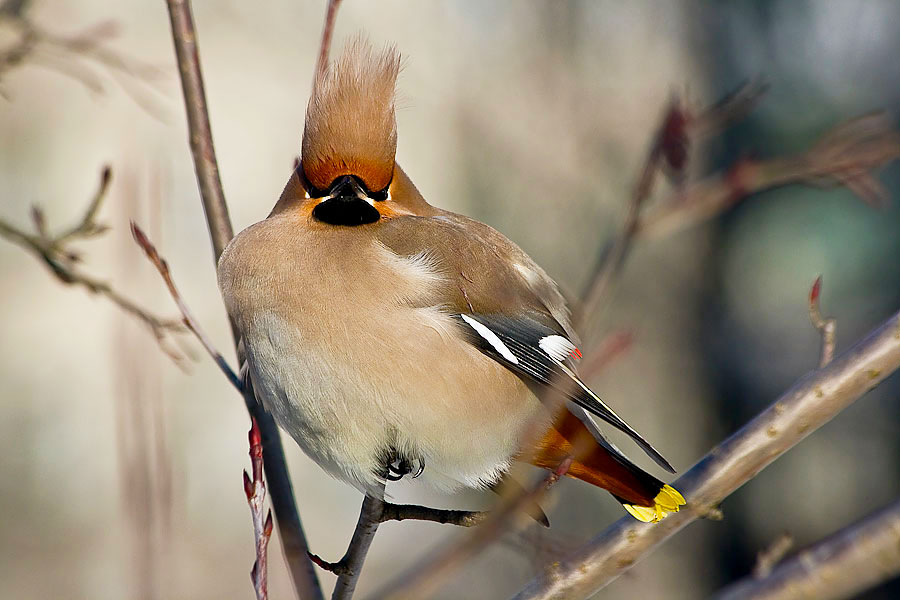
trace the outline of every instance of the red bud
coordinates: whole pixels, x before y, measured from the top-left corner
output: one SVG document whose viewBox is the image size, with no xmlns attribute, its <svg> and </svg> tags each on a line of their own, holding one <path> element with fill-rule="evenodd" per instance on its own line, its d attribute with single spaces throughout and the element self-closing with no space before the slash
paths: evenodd
<svg viewBox="0 0 900 600">
<path fill-rule="evenodd" d="M 264 534 L 268 539 L 271 535 L 273 530 L 273 521 L 271 509 L 267 512 L 267 517 L 264 526 Z"/>
<path fill-rule="evenodd" d="M 254 491 L 254 485 L 245 469 L 243 472 L 243 483 L 245 494 L 248 500 L 248 501 L 253 497 Z"/>
<path fill-rule="evenodd" d="M 812 305 L 818 303 L 819 298 L 821 290 L 822 281 L 822 277 L 820 274 L 815 281 L 810 291 L 809 297 L 809 301 Z"/>
</svg>

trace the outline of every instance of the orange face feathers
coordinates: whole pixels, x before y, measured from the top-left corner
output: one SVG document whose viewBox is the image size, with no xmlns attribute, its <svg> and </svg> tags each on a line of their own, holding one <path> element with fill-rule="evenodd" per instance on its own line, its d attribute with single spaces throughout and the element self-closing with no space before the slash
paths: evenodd
<svg viewBox="0 0 900 600">
<path fill-rule="evenodd" d="M 395 86 L 400 67 L 400 56 L 392 46 L 380 52 L 375 51 L 367 40 L 358 36 L 346 46 L 340 58 L 317 77 L 307 111 L 303 138 L 301 163 L 305 177 L 315 188 L 326 189 L 340 175 L 354 175 L 360 178 L 371 191 L 381 190 L 390 184 L 393 174 L 397 140 L 395 113 Z"/>
</svg>

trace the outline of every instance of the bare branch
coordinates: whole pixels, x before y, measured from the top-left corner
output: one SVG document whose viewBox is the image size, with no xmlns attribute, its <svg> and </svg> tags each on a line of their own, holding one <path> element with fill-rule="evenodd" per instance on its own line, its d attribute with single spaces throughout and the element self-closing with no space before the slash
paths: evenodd
<svg viewBox="0 0 900 600">
<path fill-rule="evenodd" d="M 753 577 L 758 578 L 763 578 L 769 575 L 773 569 L 791 549 L 794 543 L 793 537 L 788 533 L 784 533 L 779 536 L 766 548 L 760 551 L 757 555 L 757 560 L 753 570 Z"/>
<path fill-rule="evenodd" d="M 332 594 L 332 600 L 344 600 L 352 598 L 361 573 L 366 556 L 379 526 L 382 521 L 384 488 L 383 483 L 379 492 L 381 497 L 377 497 L 367 494 L 364 499 L 358 521 L 346 553 L 339 563 L 342 568 Z"/>
<path fill-rule="evenodd" d="M 243 392 L 243 384 L 241 379 L 232 369 L 225 358 L 214 346 L 190 311 L 177 289 L 171 276 L 167 262 L 159 254 L 155 247 L 137 224 L 131 221 L 131 230 L 135 241 L 143 250 L 148 259 L 153 263 L 163 279 L 171 295 L 182 314 L 184 324 L 197 338 L 238 392 Z"/>
<path fill-rule="evenodd" d="M 202 204 L 204 209 L 216 261 L 233 235 L 230 218 L 221 183 L 209 120 L 203 79 L 200 67 L 196 33 L 189 0 L 167 0 L 176 55 L 182 86 L 188 122 L 189 138 Z"/>
<path fill-rule="evenodd" d="M 568 457 L 557 468 L 541 479 L 524 494 L 514 494 L 505 499 L 468 535 L 434 553 L 389 585 L 375 596 L 379 598 L 423 598 L 432 597 L 436 589 L 458 568 L 465 562 L 483 550 L 508 529 L 511 519 L 532 505 L 567 472 L 572 462 L 572 457 Z"/>
<path fill-rule="evenodd" d="M 472 527 L 485 521 L 490 513 L 486 511 L 476 511 L 437 509 L 418 505 L 396 504 L 385 502 L 383 506 L 382 513 L 380 518 L 381 522 L 410 520 L 429 521 L 444 524 L 449 524 L 464 527 Z"/>
<path fill-rule="evenodd" d="M 584 301 L 581 320 L 588 321 L 595 316 L 610 286 L 618 275 L 633 241 L 641 226 L 641 213 L 652 192 L 653 185 L 660 168 L 664 166 L 670 175 L 678 178 L 686 171 L 690 145 L 699 138 L 719 131 L 735 120 L 743 118 L 758 102 L 767 88 L 758 82 L 749 82 L 707 109 L 695 115 L 677 96 L 672 98 L 663 114 L 631 196 L 624 223 L 619 234 L 603 251 L 582 295 Z"/>
<path fill-rule="evenodd" d="M 331 42 L 338 9 L 342 0 L 329 0 L 326 13 L 321 39 L 316 71 L 314 78 L 322 77 L 328 66 Z"/>
<path fill-rule="evenodd" d="M 102 81 L 90 66 L 96 65 L 104 68 L 138 104 L 154 117 L 164 119 L 164 111 L 155 99 L 143 94 L 144 88 L 159 92 L 157 84 L 166 75 L 161 69 L 138 61 L 110 48 L 106 43 L 118 34 L 118 26 L 115 22 L 107 21 L 95 24 L 73 35 L 61 35 L 49 32 L 34 22 L 17 7 L 9 10 L 0 7 L 0 21 L 10 26 L 15 31 L 18 38 L 0 53 L 0 74 L 27 63 L 48 67 L 76 80 L 92 92 L 99 93 L 103 91 Z M 21 2 L 11 2 L 8 6 L 25 5 Z"/>
<path fill-rule="evenodd" d="M 219 175 L 211 132 L 190 2 L 186 0 L 167 0 L 171 23 L 173 39 L 188 119 L 189 137 L 200 193 L 216 261 L 233 235 L 233 231 Z M 308 546 L 299 516 L 278 430 L 271 416 L 260 407 L 256 400 L 251 379 L 248 373 L 243 386 L 244 399 L 248 410 L 259 426 L 265 457 L 264 465 L 273 507 L 278 521 L 279 535 L 296 593 L 303 599 L 318 600 L 324 597 L 313 564 L 308 557 Z M 240 356 L 240 341 L 232 322 L 235 345 Z"/>
<path fill-rule="evenodd" d="M 248 436 L 249 440 L 252 471 L 252 480 L 245 470 L 243 474 L 244 491 L 250 508 L 254 530 L 256 557 L 251 573 L 251 579 L 258 600 L 267 600 L 268 596 L 267 579 L 267 549 L 273 528 L 272 516 L 271 511 L 264 511 L 266 490 L 263 478 L 263 450 L 260 431 L 254 418 Z"/>
<path fill-rule="evenodd" d="M 380 524 L 389 521 L 417 520 L 471 527 L 481 523 L 487 519 L 489 513 L 485 512 L 437 509 L 418 505 L 402 505 L 386 502 L 382 499 L 366 495 L 360 513 L 357 526 L 344 557 L 339 562 L 331 563 L 310 552 L 309 557 L 317 566 L 339 576 L 332 596 L 333 600 L 351 598 L 359 578 L 369 548 Z"/>
<path fill-rule="evenodd" d="M 96 221 L 96 216 L 107 193 L 111 175 L 111 168 L 103 167 L 100 184 L 82 220 L 58 236 L 48 234 L 43 211 L 38 206 L 32 207 L 31 215 L 35 228 L 35 234 L 28 233 L 0 219 L 0 236 L 30 251 L 40 258 L 58 280 L 67 285 L 82 286 L 90 292 L 104 297 L 127 313 L 135 317 L 146 325 L 164 352 L 181 368 L 185 368 L 187 357 L 170 343 L 173 335 L 184 333 L 186 329 L 180 320 L 163 318 L 155 315 L 120 293 L 107 282 L 86 274 L 78 268 L 79 254 L 67 246 L 70 242 L 90 238 L 101 234 L 109 228 Z"/>
<path fill-rule="evenodd" d="M 813 598 L 827 600 L 853 597 L 878 584 L 900 574 L 900 500 L 894 503 L 805 550 L 774 568 L 769 575 L 761 579 L 748 578 L 726 588 L 714 596 L 715 600 L 786 600 L 796 598 Z"/>
<path fill-rule="evenodd" d="M 825 367 L 804 377 L 752 421 L 715 448 L 673 485 L 683 493 L 690 504 L 656 524 L 640 524 L 627 517 L 618 521 L 575 554 L 557 563 L 535 579 L 516 596 L 517 600 L 589 597 L 608 584 L 666 540 L 691 522 L 706 515 L 725 498 L 777 458 L 877 385 L 900 367 L 900 313 L 897 313 L 857 344 Z"/>
<path fill-rule="evenodd" d="M 647 215 L 640 220 L 636 232 L 642 236 L 664 236 L 714 217 L 746 197 L 762 191 L 795 183 L 801 183 L 819 187 L 844 186 L 870 205 L 880 207 L 889 203 L 887 193 L 874 177 L 871 172 L 900 157 L 900 135 L 885 114 L 878 113 L 865 116 L 840 124 L 824 135 L 811 150 L 798 156 L 760 161 L 745 159 L 737 163 L 724 175 L 715 175 L 690 185 L 662 201 Z"/>
<path fill-rule="evenodd" d="M 819 305 L 819 301 L 822 283 L 822 278 L 820 275 L 815 281 L 811 289 L 809 296 L 809 310 L 810 318 L 814 326 L 822 334 L 822 348 L 819 368 L 826 366 L 833 359 L 836 341 L 836 320 L 832 318 L 826 319 L 822 317 Z"/>
</svg>

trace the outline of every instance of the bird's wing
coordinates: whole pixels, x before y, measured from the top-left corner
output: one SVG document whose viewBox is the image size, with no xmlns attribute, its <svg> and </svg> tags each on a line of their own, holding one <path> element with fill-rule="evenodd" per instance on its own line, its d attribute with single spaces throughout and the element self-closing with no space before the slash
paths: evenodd
<svg viewBox="0 0 900 600">
<path fill-rule="evenodd" d="M 426 255 L 441 273 L 444 283 L 440 293 L 440 304 L 455 316 L 468 340 L 486 354 L 521 376 L 564 393 L 568 399 L 627 434 L 664 469 L 674 473 L 674 469 L 662 455 L 597 396 L 576 374 L 574 363 L 581 356 L 565 302 L 552 279 L 517 246 L 500 233 L 486 225 L 452 213 L 441 212 L 438 216 L 395 218 L 379 226 L 379 241 L 396 253 L 405 256 Z"/>
</svg>

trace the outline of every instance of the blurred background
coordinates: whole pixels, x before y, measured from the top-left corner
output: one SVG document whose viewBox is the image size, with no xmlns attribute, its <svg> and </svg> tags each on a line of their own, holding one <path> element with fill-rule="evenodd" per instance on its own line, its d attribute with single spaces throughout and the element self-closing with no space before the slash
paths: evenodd
<svg viewBox="0 0 900 600">
<path fill-rule="evenodd" d="M 763 76 L 772 88 L 749 118 L 694 153 L 695 175 L 719 172 L 741 156 L 767 157 L 802 151 L 835 123 L 875 109 L 900 110 L 900 4 L 893 1 L 571 2 L 346 0 L 338 18 L 334 50 L 360 29 L 377 43 L 394 42 L 406 58 L 400 81 L 398 160 L 431 203 L 486 221 L 515 240 L 567 290 L 581 290 L 601 247 L 616 232 L 661 111 L 674 91 L 707 106 L 748 78 Z M 34 256 L 0 238 L 0 596 L 11 598 L 251 598 L 252 529 L 240 479 L 247 461 L 247 415 L 241 400 L 193 340 L 185 338 L 196 358 L 184 371 L 165 355 L 145 327 L 102 298 L 60 284 Z M 601 316 L 601 336 L 629 331 L 634 341 L 626 353 L 593 378 L 591 384 L 682 471 L 817 365 L 821 340 L 807 318 L 807 294 L 817 275 L 824 275 L 823 311 L 837 318 L 838 353 L 900 307 L 900 168 L 894 163 L 880 174 L 895 203 L 876 211 L 848 192 L 793 186 L 752 197 L 715 219 L 664 238 L 638 242 Z M 164 1 L 32 0 L 23 14 L 50 34 L 73 35 L 113 22 L 117 35 L 102 46 L 126 60 L 125 68 L 46 46 L 0 72 L 0 220 L 29 230 L 31 204 L 40 204 L 52 233 L 78 222 L 106 163 L 115 176 L 99 220 L 112 228 L 104 236 L 77 245 L 85 270 L 159 315 L 177 315 L 155 271 L 130 239 L 129 219 L 143 225 L 167 259 L 185 298 L 221 350 L 231 357 L 231 344 L 193 171 Z M 758 551 L 788 531 L 799 549 L 890 502 L 900 494 L 900 380 L 896 375 L 799 445 L 723 503 L 724 521 L 694 523 L 600 594 L 605 598 L 700 598 L 751 571 Z M 264 218 L 282 189 L 297 155 L 325 1 L 275 0 L 262 4 L 225 0 L 194 3 L 200 47 L 222 179 L 236 230 Z M 441 598 L 502 598 L 512 594 L 556 554 L 579 546 L 624 513 L 607 493 L 567 479 L 545 501 L 554 528 L 511 534 L 479 557 L 443 591 Z M 355 525 L 361 495 L 327 476 L 285 439 L 298 503 L 313 552 L 333 561 L 341 557 Z M 381 527 L 360 582 L 360 598 L 460 531 L 448 526 L 404 521 Z M 454 508 L 488 508 L 494 498 L 477 492 L 445 497 L 405 483 L 388 489 L 396 499 Z M 277 541 L 271 545 L 270 584 L 273 599 L 291 596 Z M 0 20 L 0 53 L 17 40 L 17 28 Z M 897 582 L 867 593 L 865 598 L 900 598 Z M 653 469 L 631 445 L 628 454 Z M 327 591 L 335 578 L 321 574 Z"/>
</svg>

